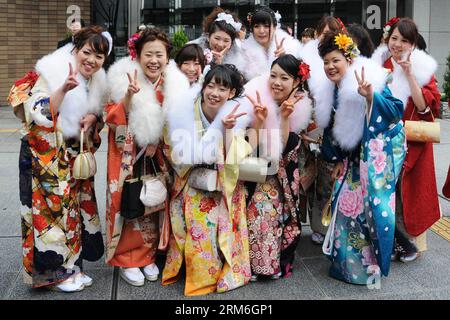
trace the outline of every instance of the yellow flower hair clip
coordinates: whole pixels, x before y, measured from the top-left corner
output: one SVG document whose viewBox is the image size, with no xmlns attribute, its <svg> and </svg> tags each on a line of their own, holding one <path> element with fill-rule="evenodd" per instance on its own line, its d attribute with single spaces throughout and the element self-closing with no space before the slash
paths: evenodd
<svg viewBox="0 0 450 320">
<path fill-rule="evenodd" d="M 348 59 L 353 59 L 359 56 L 360 52 L 357 46 L 352 39 L 348 36 L 344 34 L 339 33 L 334 39 L 335 44 L 337 45 L 339 49 L 344 55 Z"/>
</svg>

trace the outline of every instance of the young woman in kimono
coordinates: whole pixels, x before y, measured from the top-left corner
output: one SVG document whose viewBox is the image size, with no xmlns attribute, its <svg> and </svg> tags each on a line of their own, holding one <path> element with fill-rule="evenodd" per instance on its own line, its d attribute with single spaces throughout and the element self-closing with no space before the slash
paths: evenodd
<svg viewBox="0 0 450 320">
<path fill-rule="evenodd" d="M 104 251 L 94 187 L 94 178 L 86 180 L 78 180 L 72 177 L 72 170 L 75 159 L 80 150 L 80 131 L 85 130 L 88 139 L 94 142 L 94 146 L 84 145 L 94 153 L 100 145 L 99 132 L 103 126 L 102 109 L 105 102 L 106 86 L 106 75 L 102 67 L 112 48 L 112 38 L 99 27 L 92 26 L 81 30 L 75 37 L 73 44 L 69 44 L 37 61 L 36 68 L 39 78 L 32 90 L 32 95 L 25 105 L 29 131 L 28 135 L 31 154 L 31 168 L 32 190 L 22 189 L 22 192 L 31 192 L 32 211 L 22 217 L 24 268 L 27 274 L 26 281 L 30 280 L 34 288 L 43 287 L 64 292 L 73 292 L 80 291 L 92 284 L 92 279 L 83 273 L 82 260 L 95 261 L 100 259 Z"/>
<path fill-rule="evenodd" d="M 397 18 L 389 22 L 390 29 L 386 33 L 386 40 L 387 46 L 383 46 L 376 50 L 372 58 L 385 68 L 391 71 L 391 81 L 389 85 L 393 95 L 404 102 L 405 108 L 403 120 L 426 121 L 433 122 L 435 118 L 439 116 L 440 100 L 440 93 L 436 82 L 435 73 L 437 69 L 437 62 L 428 54 L 417 48 L 418 31 L 414 21 L 405 18 L 401 20 Z M 433 148 L 434 144 L 408 141 L 408 152 L 398 186 L 398 199 L 396 229 L 396 250 L 393 254 L 393 259 L 398 258 L 404 262 L 414 261 L 421 251 L 426 251 L 426 231 L 441 217 L 435 175 Z"/>
<path fill-rule="evenodd" d="M 233 64 L 241 71 L 246 68 L 245 61 L 240 47 L 237 42 L 242 25 L 234 14 L 217 7 L 206 17 L 203 23 L 204 31 L 203 35 L 199 38 L 190 42 L 190 43 L 198 44 L 203 50 L 208 64 Z"/>
<path fill-rule="evenodd" d="M 185 296 L 198 296 L 215 292 L 222 293 L 238 288 L 247 284 L 251 278 L 246 214 L 245 191 L 244 184 L 238 181 L 238 164 L 250 151 L 250 147 L 243 137 L 234 136 L 232 129 L 246 128 L 245 113 L 237 111 L 239 107 L 233 99 L 240 96 L 243 91 L 243 77 L 234 65 L 215 65 L 206 75 L 201 92 L 192 96 L 191 92 L 179 95 L 178 100 L 168 112 L 172 164 L 176 171 L 175 180 L 170 207 L 171 211 L 172 233 L 166 263 L 163 274 L 163 285 L 171 285 L 180 279 L 183 263 L 186 271 Z M 208 181 L 211 177 L 201 175 L 198 171 L 206 167 L 218 173 L 213 179 L 214 191 L 207 191 L 192 180 L 197 178 L 197 183 Z M 225 128 L 227 137 L 232 138 L 228 144 L 224 136 Z"/>
<path fill-rule="evenodd" d="M 352 39 L 344 33 L 326 34 L 320 45 L 319 51 L 324 60 L 324 69 L 328 79 L 336 86 L 330 92 L 322 91 L 325 96 L 321 104 L 316 104 L 316 116 L 321 124 L 326 123 L 321 153 L 326 161 L 334 163 L 333 177 L 336 181 L 334 186 L 331 211 L 333 215 L 322 250 L 331 260 L 330 276 L 352 284 L 367 285 L 378 284 L 382 275 L 387 277 L 390 267 L 390 258 L 394 241 L 395 219 L 395 188 L 406 152 L 404 129 L 401 120 L 403 113 L 403 105 L 401 101 L 393 97 L 386 85 L 387 74 L 383 68 L 365 57 L 358 57 L 359 51 Z M 324 83 L 323 88 L 329 86 Z"/>
<path fill-rule="evenodd" d="M 256 77 L 270 72 L 270 67 L 275 59 L 285 54 L 291 54 L 298 58 L 301 45 L 299 41 L 294 38 L 280 28 L 280 24 L 281 16 L 268 7 L 262 6 L 253 13 L 249 13 L 248 18 L 250 26 L 250 34 L 249 38 L 245 40 L 242 46 L 246 61 L 244 72 L 246 79 L 250 80 Z"/>
<path fill-rule="evenodd" d="M 178 68 L 174 61 L 168 61 L 171 47 L 168 35 L 157 29 L 146 29 L 141 32 L 140 36 L 131 41 L 129 46 L 130 56 L 115 63 L 108 72 L 108 81 L 111 103 L 106 106 L 107 115 L 106 122 L 109 127 L 106 218 L 107 224 L 107 253 L 106 260 L 109 265 L 120 267 L 120 275 L 129 284 L 135 286 L 144 286 L 145 280 L 154 281 L 158 280 L 159 270 L 155 263 L 157 249 L 164 249 L 162 233 L 160 239 L 158 225 L 160 229 L 166 221 L 161 217 L 168 217 L 169 204 L 167 198 L 165 210 L 131 220 L 124 219 L 121 215 L 121 201 L 123 184 L 126 179 L 137 176 L 137 169 L 132 167 L 137 155 L 143 148 L 147 149 L 141 161 L 136 163 L 135 167 L 146 165 L 146 172 L 151 172 L 155 169 L 160 173 L 168 173 L 170 168 L 164 157 L 165 146 L 162 140 L 166 106 L 178 93 L 189 88 L 189 82 Z"/>
<path fill-rule="evenodd" d="M 175 57 L 175 61 L 178 67 L 185 75 L 188 79 L 191 87 L 193 87 L 196 85 L 201 86 L 202 77 L 206 66 L 206 59 L 202 49 L 199 45 L 195 44 L 188 44 L 181 48 Z M 199 88 L 196 89 L 199 90 Z"/>
<path fill-rule="evenodd" d="M 302 134 L 307 128 L 312 118 L 312 101 L 308 96 L 306 80 L 309 76 L 309 66 L 296 59 L 293 55 L 287 54 L 275 60 L 272 65 L 270 74 L 258 77 L 250 81 L 245 87 L 247 96 L 254 113 L 253 129 L 258 132 L 258 142 L 255 149 L 259 149 L 259 156 L 269 158 L 276 169 L 269 173 L 264 183 L 248 184 L 249 196 L 250 201 L 247 207 L 247 216 L 249 232 L 251 266 L 253 275 L 251 280 L 256 281 L 259 276 L 269 276 L 273 279 L 278 279 L 282 276 L 287 277 L 291 275 L 294 258 L 301 231 L 299 200 L 300 191 L 299 153 L 306 151 L 302 147 Z"/>
<path fill-rule="evenodd" d="M 333 183 L 331 176 L 333 165 L 324 161 L 318 154 L 314 155 L 317 164 L 315 184 L 310 189 L 307 194 L 308 198 L 308 214 L 312 231 L 311 239 L 315 244 L 322 245 L 327 229 L 322 223 L 322 211 L 331 196 Z M 320 104 L 323 97 L 320 93 L 323 88 L 318 84 L 328 84 L 327 90 L 332 90 L 333 84 L 328 81 L 323 66 L 323 61 L 319 54 L 319 43 L 327 32 L 338 32 L 343 30 L 344 26 L 340 23 L 338 19 L 330 16 L 324 16 L 318 23 L 315 34 L 316 38 L 304 45 L 300 51 L 300 56 L 302 60 L 310 66 L 311 74 L 308 83 L 311 93 L 314 98 L 316 104 Z M 316 122 L 311 125 L 311 129 L 321 132 L 317 127 L 324 127 L 327 125 Z M 317 132 L 313 134 L 317 137 Z"/>
</svg>

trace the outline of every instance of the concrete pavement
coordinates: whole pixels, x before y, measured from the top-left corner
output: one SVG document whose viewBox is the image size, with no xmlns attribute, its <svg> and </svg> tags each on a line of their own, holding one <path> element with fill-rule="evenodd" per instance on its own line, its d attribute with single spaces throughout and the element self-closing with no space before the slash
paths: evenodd
<svg viewBox="0 0 450 320">
<path fill-rule="evenodd" d="M 349 299 L 353 300 L 364 299 L 426 299 L 430 300 L 450 299 L 450 278 L 448 274 L 450 262 L 450 243 L 433 232 L 428 233 L 428 251 L 414 263 L 407 265 L 397 262 L 393 263 L 390 277 L 383 278 L 380 290 L 370 290 L 366 287 L 349 285 L 335 280 L 328 276 L 329 261 L 321 254 L 321 248 L 312 244 L 310 240 L 311 229 L 305 226 L 298 250 L 292 278 L 279 280 L 253 283 L 243 288 L 221 295 L 214 294 L 196 299 L 209 300 L 258 300 L 299 299 L 312 300 Z M 9 300 L 108 300 L 112 299 L 127 300 L 156 300 L 160 299 L 175 300 L 187 299 L 183 296 L 184 281 L 168 287 L 162 287 L 160 283 L 147 283 L 143 288 L 133 288 L 118 278 L 113 268 L 107 266 L 103 259 L 95 263 L 86 263 L 87 273 L 94 278 L 94 286 L 79 293 L 69 295 L 41 290 L 34 290 L 23 284 L 22 275 L 18 180 L 18 172 L 19 132 L 20 124 L 9 108 L 0 108 L 0 289 L 0 299 Z M 436 178 L 440 195 L 450 162 L 450 119 L 441 121 L 441 144 L 435 145 Z M 96 182 L 97 198 L 104 228 L 106 166 L 100 166 Z M 450 217 L 450 201 L 441 196 L 440 201 L 444 215 Z M 97 154 L 98 164 L 106 163 L 106 141 Z M 158 263 L 162 269 L 163 260 L 159 259 Z"/>
</svg>

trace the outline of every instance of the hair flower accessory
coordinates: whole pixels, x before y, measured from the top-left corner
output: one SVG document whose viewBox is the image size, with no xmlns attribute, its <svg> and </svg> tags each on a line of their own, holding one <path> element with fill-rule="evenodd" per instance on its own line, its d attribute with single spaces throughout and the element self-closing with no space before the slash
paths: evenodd
<svg viewBox="0 0 450 320">
<path fill-rule="evenodd" d="M 138 33 L 134 33 L 128 40 L 128 44 L 127 42 L 128 47 L 128 51 L 130 56 L 131 56 L 132 60 L 135 60 L 137 57 L 137 53 L 135 45 L 137 41 L 140 37 L 140 34 Z"/>
<path fill-rule="evenodd" d="M 219 13 L 215 21 L 225 21 L 225 23 L 229 24 L 234 28 L 236 32 L 239 32 L 241 30 L 242 24 L 238 22 L 237 23 L 231 15 L 224 12 L 220 12 L 222 13 Z"/>
<path fill-rule="evenodd" d="M 337 45 L 339 49 L 344 55 L 349 60 L 350 60 L 359 56 L 360 52 L 357 46 L 349 36 L 345 34 L 339 33 L 334 39 L 335 44 Z"/>
<path fill-rule="evenodd" d="M 310 78 L 310 66 L 307 64 L 303 62 L 302 62 L 299 67 L 298 75 L 301 79 L 302 82 L 304 82 Z"/>
<path fill-rule="evenodd" d="M 383 38 L 386 39 L 389 37 L 389 33 L 394 25 L 400 21 L 400 18 L 396 17 L 394 17 L 390 19 L 383 28 Z"/>
<path fill-rule="evenodd" d="M 275 14 L 275 17 L 278 25 L 280 25 L 280 24 L 282 17 L 282 16 L 279 12 L 278 10 Z"/>
<path fill-rule="evenodd" d="M 342 31 L 347 32 L 348 32 L 346 27 L 342 20 L 338 17 L 336 19 L 338 22 L 340 26 Z"/>
<path fill-rule="evenodd" d="M 111 35 L 108 31 L 104 31 L 103 33 L 102 31 L 102 35 L 108 42 L 109 46 L 108 53 L 108 57 L 111 53 L 113 48 L 113 39 Z"/>
</svg>

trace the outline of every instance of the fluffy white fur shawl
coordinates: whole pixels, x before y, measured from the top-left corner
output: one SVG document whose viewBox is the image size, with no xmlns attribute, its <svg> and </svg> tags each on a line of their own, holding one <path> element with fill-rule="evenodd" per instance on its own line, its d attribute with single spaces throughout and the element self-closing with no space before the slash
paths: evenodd
<svg viewBox="0 0 450 320">
<path fill-rule="evenodd" d="M 225 64 L 231 64 L 235 65 L 238 70 L 242 72 L 246 69 L 246 61 L 243 54 L 240 43 L 239 45 L 235 39 L 231 48 L 225 55 L 223 62 Z M 198 44 L 203 50 L 210 49 L 207 36 L 204 35 L 199 38 L 188 43 Z"/>
<path fill-rule="evenodd" d="M 268 116 L 266 120 L 265 127 L 268 131 L 266 142 L 270 144 L 270 146 L 266 146 L 266 150 L 277 151 L 276 154 L 270 155 L 273 160 L 278 160 L 283 151 L 283 146 L 281 142 L 281 127 L 279 111 L 279 106 L 273 99 L 270 91 L 268 74 L 263 75 L 255 78 L 245 85 L 245 94 L 247 94 L 256 100 L 256 91 L 260 92 L 261 101 L 268 109 Z M 311 99 L 307 96 L 295 105 L 294 111 L 290 117 L 290 130 L 294 132 L 299 133 L 307 128 L 312 117 L 313 104 Z M 244 98 L 239 100 L 244 111 L 249 113 L 254 120 L 253 107 L 248 99 Z"/>
<path fill-rule="evenodd" d="M 201 127 L 201 123 L 195 121 L 195 103 L 200 95 L 199 88 L 192 88 L 192 89 L 178 96 L 169 107 L 168 116 L 168 126 L 172 149 L 172 158 L 175 163 L 179 165 L 205 164 L 212 164 L 218 162 L 225 135 L 225 129 L 222 123 L 222 119 L 231 112 L 241 99 L 228 101 L 219 111 L 214 120 L 206 131 L 202 136 L 198 134 Z M 233 131 L 236 132 L 244 130 L 248 127 L 251 121 L 251 117 L 249 111 L 242 106 L 238 109 L 238 113 L 247 112 L 247 115 L 237 119 L 237 123 Z"/>
<path fill-rule="evenodd" d="M 420 87 L 427 85 L 431 80 L 437 69 L 438 65 L 435 59 L 423 51 L 416 48 L 411 54 L 412 71 Z M 401 100 L 404 103 L 405 107 L 411 94 L 410 86 L 401 66 L 399 65 L 392 59 L 394 70 L 392 74 L 392 82 L 388 85 L 394 96 Z M 387 59 L 391 57 L 387 46 L 385 45 L 376 49 L 371 59 L 380 65 L 383 66 Z"/>
<path fill-rule="evenodd" d="M 364 119 L 366 112 L 366 100 L 358 92 L 358 84 L 354 73 L 356 69 L 359 75 L 363 66 L 365 70 L 365 77 L 372 83 L 374 92 L 382 93 L 386 84 L 387 72 L 379 65 L 372 60 L 364 57 L 359 57 L 354 60 L 347 70 L 346 74 L 341 81 L 338 91 L 338 108 L 335 117 L 335 121 L 333 131 L 333 136 L 339 144 L 344 150 L 352 150 L 358 145 L 362 138 L 364 125 Z M 334 89 L 329 87 L 329 83 L 318 84 L 319 87 L 315 89 L 316 94 L 327 94 L 327 99 L 322 98 L 318 99 L 314 98 L 316 101 L 316 117 L 321 127 L 325 127 L 329 125 L 333 102 L 333 95 Z M 330 90 L 332 94 L 327 93 L 325 90 Z"/>
<path fill-rule="evenodd" d="M 157 100 L 155 91 L 153 85 L 147 79 L 139 63 L 133 60 L 129 56 L 120 60 L 113 65 L 108 72 L 108 88 L 111 99 L 114 103 L 120 103 L 127 91 L 129 83 L 127 73 L 133 75 L 136 69 L 138 72 L 138 81 L 141 88 L 140 92 L 134 95 L 131 102 L 131 110 L 129 116 L 129 128 L 134 137 L 137 144 L 141 147 L 147 146 L 149 144 L 158 144 L 163 132 L 168 106 L 171 105 L 178 95 L 189 90 L 190 85 L 188 79 L 178 68 L 174 61 L 170 61 L 164 72 L 164 83 L 163 87 L 164 101 L 162 108 Z"/>
<path fill-rule="evenodd" d="M 300 42 L 281 29 L 277 28 L 268 52 L 256 41 L 252 34 L 243 42 L 242 47 L 246 61 L 246 65 L 244 70 L 244 74 L 248 81 L 256 77 L 264 74 L 270 71 L 271 65 L 276 58 L 274 54 L 276 50 L 275 36 L 277 37 L 277 41 L 281 42 L 283 38 L 284 40 L 283 44 L 286 54 L 291 54 L 298 58 L 301 47 Z"/>
<path fill-rule="evenodd" d="M 106 75 L 105 70 L 101 69 L 93 75 L 89 85 L 85 78 L 79 72 L 77 78 L 80 85 L 66 94 L 59 109 L 58 124 L 62 128 L 64 138 L 75 138 L 80 136 L 80 121 L 86 114 L 91 113 L 100 114 L 103 109 L 106 97 Z M 49 90 L 49 93 L 53 93 L 63 85 L 69 74 L 69 62 L 75 69 L 76 65 L 75 57 L 72 53 L 73 48 L 73 44 L 69 44 L 44 57 L 38 61 L 35 68 L 37 72 L 45 81 Z"/>
</svg>

